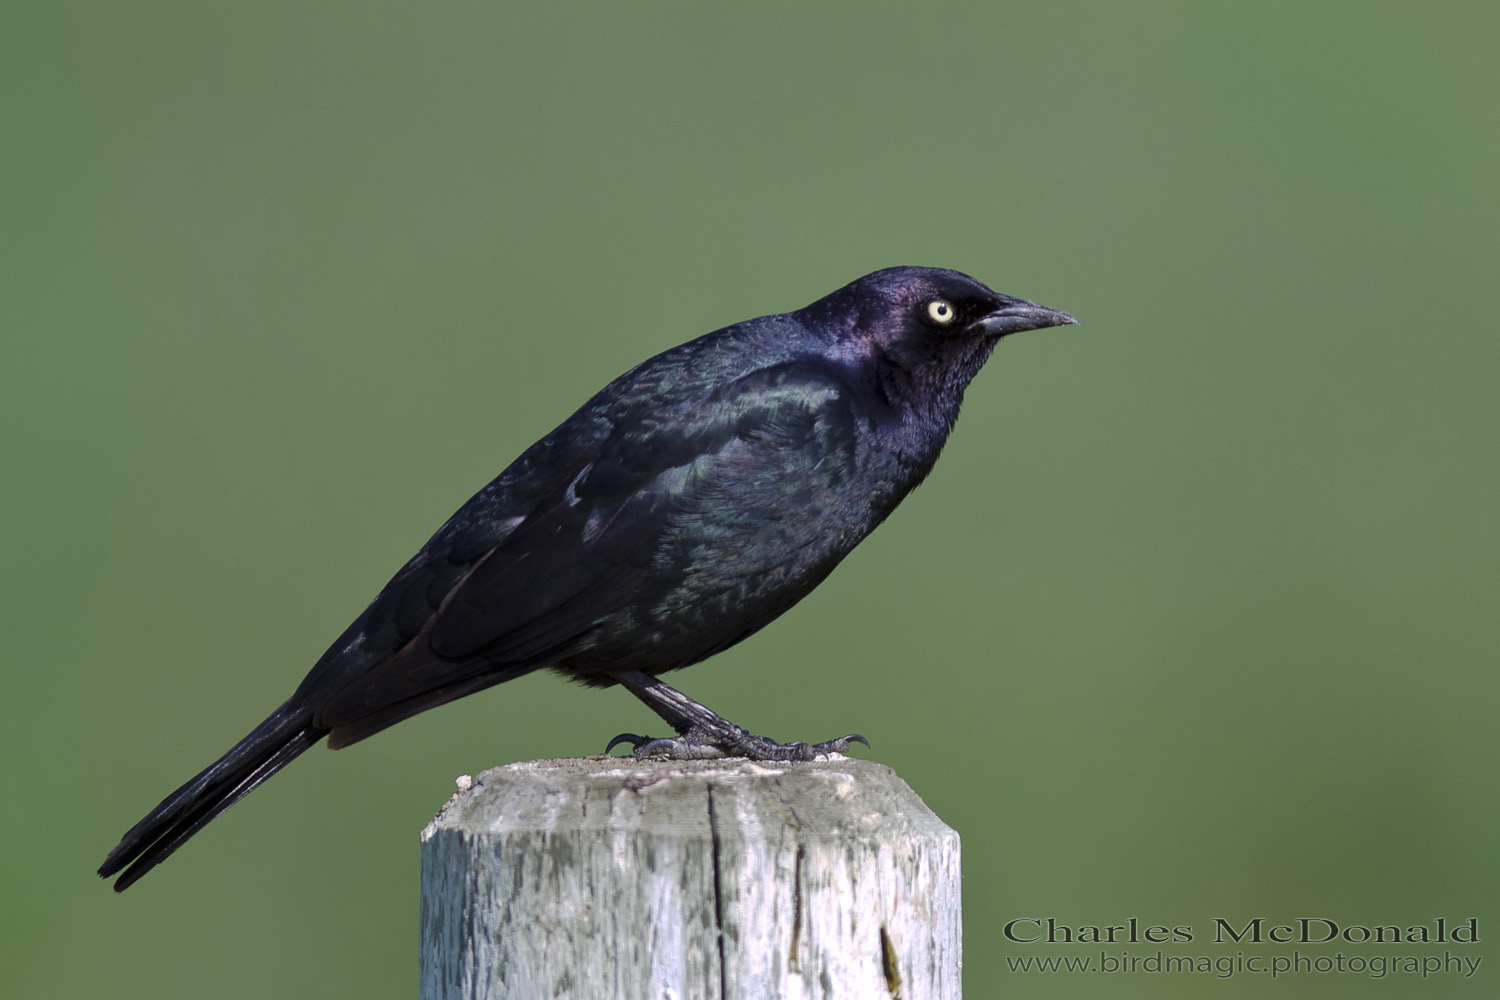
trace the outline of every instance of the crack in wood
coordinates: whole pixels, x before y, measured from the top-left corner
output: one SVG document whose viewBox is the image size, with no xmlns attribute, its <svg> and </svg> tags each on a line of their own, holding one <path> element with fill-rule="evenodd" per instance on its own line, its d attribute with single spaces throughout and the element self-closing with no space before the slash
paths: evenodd
<svg viewBox="0 0 1500 1000">
<path fill-rule="evenodd" d="M 795 973 L 801 973 L 799 958 L 799 944 L 803 920 L 804 901 L 802 892 L 803 866 L 806 850 L 805 845 L 798 843 L 795 857 L 793 887 L 793 923 L 789 953 L 789 970 Z"/>
<path fill-rule="evenodd" d="M 719 965 L 720 1000 L 727 1000 L 728 995 L 724 924 L 724 907 L 722 887 L 721 856 L 721 840 L 714 802 L 713 786 L 710 782 L 707 786 L 708 811 L 711 840 L 711 858 L 713 870 L 713 881 L 715 925 Z"/>
</svg>

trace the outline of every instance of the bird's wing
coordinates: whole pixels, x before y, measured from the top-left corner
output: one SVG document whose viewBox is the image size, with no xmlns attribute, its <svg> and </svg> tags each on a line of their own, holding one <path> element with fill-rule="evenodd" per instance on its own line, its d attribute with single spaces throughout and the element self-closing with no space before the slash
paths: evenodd
<svg viewBox="0 0 1500 1000">
<path fill-rule="evenodd" d="M 430 638 L 433 651 L 448 659 L 480 654 L 505 663 L 543 656 L 584 632 L 641 591 L 645 577 L 660 573 L 662 545 L 695 495 L 723 490 L 726 479 L 742 481 L 746 492 L 756 488 L 755 478 L 779 481 L 805 460 L 804 449 L 829 424 L 851 429 L 846 390 L 823 364 L 796 361 L 756 372 L 721 387 L 705 397 L 635 415 L 620 422 L 595 459 L 494 548 L 451 593 L 440 610 Z"/>
<path fill-rule="evenodd" d="M 364 632 L 384 630 L 403 643 L 397 653 L 346 677 L 318 713 L 320 724 L 335 726 L 491 671 L 513 673 L 541 665 L 648 589 L 664 584 L 660 553 L 680 517 L 704 491 L 719 493 L 743 480 L 745 494 L 816 465 L 832 450 L 853 449 L 853 424 L 846 385 L 826 365 L 802 360 L 759 370 L 694 399 L 668 406 L 622 406 L 607 428 L 566 469 L 524 515 L 489 520 L 495 541 L 480 551 L 463 531 L 440 533 L 386 588 L 362 618 Z M 461 510 L 449 526 L 469 523 Z"/>
</svg>

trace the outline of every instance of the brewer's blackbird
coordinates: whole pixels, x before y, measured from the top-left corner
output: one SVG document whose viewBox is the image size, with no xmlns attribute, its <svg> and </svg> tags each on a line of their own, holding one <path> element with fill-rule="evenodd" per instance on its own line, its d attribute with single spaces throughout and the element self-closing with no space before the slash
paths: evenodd
<svg viewBox="0 0 1500 1000">
<path fill-rule="evenodd" d="M 813 745 L 755 737 L 657 679 L 658 674 L 698 662 L 753 634 L 805 596 L 929 473 L 954 423 L 965 389 L 1003 335 L 1076 322 L 1069 315 L 1004 295 L 952 270 L 900 267 L 874 272 L 795 312 L 741 322 L 661 353 L 614 380 L 460 507 L 324 653 L 290 698 L 226 754 L 174 792 L 125 835 L 98 871 L 123 891 L 207 823 L 325 736 L 331 749 L 347 746 L 419 712 L 538 669 L 548 667 L 591 686 L 622 685 L 656 711 L 679 735 L 664 740 L 621 734 L 640 756 L 806 759 L 847 748 L 854 735 Z"/>
</svg>

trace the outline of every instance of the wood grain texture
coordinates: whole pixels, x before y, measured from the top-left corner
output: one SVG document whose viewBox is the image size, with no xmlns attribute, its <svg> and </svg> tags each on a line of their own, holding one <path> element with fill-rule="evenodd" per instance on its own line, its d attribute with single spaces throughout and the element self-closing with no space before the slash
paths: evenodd
<svg viewBox="0 0 1500 1000">
<path fill-rule="evenodd" d="M 960 995 L 959 836 L 943 824 L 890 768 L 867 760 L 845 759 L 793 764 L 759 764 L 742 761 L 647 762 L 603 758 L 524 762 L 486 771 L 449 802 L 422 834 L 421 995 L 426 1000 L 589 998 L 704 1000 L 711 998 L 879 998 L 952 1000 Z"/>
</svg>

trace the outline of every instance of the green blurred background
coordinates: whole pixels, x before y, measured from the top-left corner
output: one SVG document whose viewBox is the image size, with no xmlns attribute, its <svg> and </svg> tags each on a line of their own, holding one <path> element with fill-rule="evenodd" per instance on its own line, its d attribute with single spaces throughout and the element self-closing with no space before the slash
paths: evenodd
<svg viewBox="0 0 1500 1000">
<path fill-rule="evenodd" d="M 205 4 L 13 6 L 0 46 L 4 109 L 0 434 L 4 465 L 3 882 L 0 989 L 7 997 L 411 997 L 415 994 L 419 831 L 462 774 L 513 760 L 596 752 L 613 733 L 658 725 L 634 699 L 535 675 L 423 716 L 343 753 L 310 752 L 121 899 L 91 873 L 125 827 L 274 708 L 373 593 L 459 503 L 610 378 L 651 353 L 735 320 L 800 306 L 865 272 L 897 263 L 944 265 L 1080 316 L 1083 326 L 1009 339 L 971 389 L 962 422 L 933 478 L 815 594 L 765 633 L 676 680 L 742 724 L 789 739 L 859 730 L 963 837 L 969 997 L 1483 996 L 1494 991 L 1497 903 L 1497 454 L 1498 8 L 1480 4 L 1251 4 L 771 5 Z M 1007 944 L 1007 919 L 1052 916 L 1064 924 L 1191 923 L 1198 940 L 1169 954 L 1234 954 L 1205 933 L 1214 916 L 1406 924 L 1479 918 L 1478 977 L 1240 976 L 1014 974 L 1005 958 L 1098 952 Z"/>
</svg>

